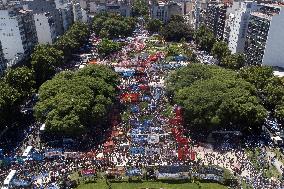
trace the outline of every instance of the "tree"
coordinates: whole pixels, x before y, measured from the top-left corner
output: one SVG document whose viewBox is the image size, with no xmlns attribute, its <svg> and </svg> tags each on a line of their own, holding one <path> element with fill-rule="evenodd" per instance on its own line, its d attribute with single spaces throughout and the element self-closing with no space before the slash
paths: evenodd
<svg viewBox="0 0 284 189">
<path fill-rule="evenodd" d="M 98 66 L 88 66 L 83 69 L 78 70 L 76 74 L 79 76 L 89 76 L 95 78 L 102 79 L 108 83 L 110 85 L 115 88 L 119 83 L 119 77 L 117 73 L 105 66 L 101 65 L 96 65 Z"/>
<path fill-rule="evenodd" d="M 120 43 L 112 41 L 113 40 L 103 39 L 102 40 L 98 45 L 97 48 L 98 49 L 98 53 L 104 56 L 107 56 L 113 53 L 118 51 L 122 48 Z"/>
<path fill-rule="evenodd" d="M 210 53 L 213 46 L 215 42 L 214 34 L 210 31 L 203 25 L 199 29 L 195 31 L 194 36 L 195 41 L 197 45 L 198 45 L 200 49 L 205 51 L 209 53 Z"/>
<path fill-rule="evenodd" d="M 180 54 L 182 54 L 183 50 L 181 46 L 178 44 L 171 44 L 167 47 L 166 51 L 167 49 L 167 56 L 176 56 Z"/>
<path fill-rule="evenodd" d="M 260 125 L 265 119 L 267 115 L 267 111 L 265 109 L 259 102 L 256 96 L 252 95 L 250 91 L 245 89 L 251 85 L 241 80 L 234 81 L 232 80 L 224 80 L 211 79 L 207 80 L 199 80 L 189 87 L 186 87 L 178 91 L 175 96 L 175 102 L 176 102 L 184 107 L 186 119 L 192 127 L 197 127 L 206 128 L 207 132 L 220 127 L 230 129 L 231 125 L 236 126 L 240 129 L 244 129 L 248 126 L 253 126 Z"/>
<path fill-rule="evenodd" d="M 161 33 L 161 34 L 165 39 L 167 41 L 173 41 L 178 42 L 183 38 L 185 38 L 187 40 L 191 40 L 193 35 L 193 31 L 186 23 L 182 22 L 170 21 L 172 22 L 170 22 L 162 28 Z"/>
<path fill-rule="evenodd" d="M 64 53 L 65 58 L 69 58 L 72 53 L 75 50 L 81 47 L 87 40 L 90 33 L 90 30 L 88 25 L 80 22 L 75 22 L 66 33 L 58 39 L 54 45 L 54 47 L 58 49 L 63 51 Z"/>
<path fill-rule="evenodd" d="M 185 21 L 183 17 L 184 16 L 178 15 L 172 15 L 169 20 L 169 22 L 175 22 L 184 23 Z"/>
<path fill-rule="evenodd" d="M 79 136 L 91 130 L 98 124 L 106 124 L 106 119 L 115 98 L 116 92 L 113 83 L 108 83 L 110 82 L 119 83 L 113 78 L 108 78 L 112 76 L 117 77 L 117 75 L 110 69 L 103 66 L 91 65 L 76 72 L 62 72 L 56 75 L 53 79 L 46 82 L 40 87 L 39 94 L 39 101 L 35 107 L 35 115 L 38 121 L 46 123 L 46 128 L 48 132 L 61 135 L 74 137 L 75 136 Z"/>
<path fill-rule="evenodd" d="M 212 55 L 220 61 L 231 53 L 226 43 L 222 41 L 217 41 L 216 44 L 215 42 L 211 51 Z"/>
<path fill-rule="evenodd" d="M 145 2 L 147 1 L 139 0 L 134 0 L 133 4 L 132 5 L 132 16 L 136 17 L 143 16 L 148 16 L 149 14 L 149 8 L 147 3 Z"/>
<path fill-rule="evenodd" d="M 236 53 L 238 54 L 234 54 L 228 55 L 222 58 L 222 60 L 221 60 L 219 65 L 226 68 L 230 69 L 237 70 L 245 66 L 245 58 L 243 54 L 242 54 Z"/>
<path fill-rule="evenodd" d="M 267 66 L 248 66 L 250 67 L 245 67 L 240 70 L 239 73 L 240 77 L 254 85 L 258 90 L 259 92 L 263 91 L 264 87 L 268 84 L 270 79 L 274 77 L 272 68 Z"/>
<path fill-rule="evenodd" d="M 35 73 L 35 78 L 37 86 L 39 86 L 47 80 L 52 78 L 51 77 L 56 73 L 56 68 L 62 65 L 63 65 L 63 51 L 59 50 L 54 47 L 50 45 L 38 45 L 35 49 L 34 53 L 31 56 L 31 61 L 32 67 Z"/>
<path fill-rule="evenodd" d="M 282 103 L 280 103 L 276 106 L 275 112 L 275 116 L 283 125 L 284 121 L 284 104 Z M 283 102 L 283 100 L 281 101 Z"/>
<path fill-rule="evenodd" d="M 167 90 L 170 94 L 174 94 L 174 92 L 179 90 L 185 87 L 187 87 L 194 83 L 195 81 L 199 80 L 208 79 L 212 77 L 212 73 L 209 72 L 209 67 L 199 64 L 191 64 L 181 69 L 179 69 L 174 72 L 172 72 L 166 80 L 166 86 Z"/>
<path fill-rule="evenodd" d="M 150 19 L 147 23 L 147 27 L 146 25 L 147 30 L 151 33 L 155 33 L 159 32 L 162 26 L 162 22 L 160 20 L 156 19 Z"/>
<path fill-rule="evenodd" d="M 18 67 L 20 68 L 9 69 L 6 73 L 4 77 L 4 79 L 5 83 L 6 83 L 18 91 L 18 92 L 21 96 L 22 100 L 26 98 L 30 95 L 32 94 L 34 86 L 35 86 L 34 74 L 33 70 L 30 69 L 26 67 Z"/>
<path fill-rule="evenodd" d="M 5 81 L 0 81 L 0 124 L 0 128 L 3 129 L 5 125 L 6 126 L 12 123 L 15 119 L 15 117 L 14 117 L 17 112 L 19 112 L 19 108 L 21 101 L 21 95 L 16 89 L 12 87 L 7 83 L 3 82 Z"/>
<path fill-rule="evenodd" d="M 136 23 L 136 19 L 134 18 L 128 17 L 124 17 L 119 15 L 111 14 L 99 14 L 94 17 L 93 24 L 93 28 L 95 32 L 95 33 L 101 37 L 108 37 L 114 39 L 114 38 L 123 37 L 127 37 L 131 35 L 135 28 Z"/>
<path fill-rule="evenodd" d="M 167 90 L 174 95 L 174 102 L 183 106 L 185 111 L 184 115 L 186 123 L 193 128 L 209 131 L 218 128 L 222 128 L 235 127 L 239 129 L 245 129 L 249 126 L 254 127 L 259 126 L 265 119 L 267 115 L 267 112 L 260 102 L 257 96 L 255 87 L 242 79 L 238 78 L 238 74 L 233 71 L 221 68 L 217 66 L 212 66 L 193 64 L 180 69 L 170 74 L 169 78 L 166 81 L 166 86 Z"/>
</svg>

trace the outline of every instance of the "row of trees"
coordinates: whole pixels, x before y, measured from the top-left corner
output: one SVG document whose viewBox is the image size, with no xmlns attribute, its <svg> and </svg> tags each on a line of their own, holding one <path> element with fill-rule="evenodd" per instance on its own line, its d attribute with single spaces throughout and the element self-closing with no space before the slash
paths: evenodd
<svg viewBox="0 0 284 189">
<path fill-rule="evenodd" d="M 11 125 L 18 117 L 19 119 L 20 106 L 26 98 L 30 96 L 34 91 L 35 82 L 34 79 L 34 71 L 26 67 L 21 67 L 19 68 L 9 69 L 5 74 L 0 80 L 0 130 L 3 130 L 7 126 Z"/>
<path fill-rule="evenodd" d="M 257 95 L 257 91 L 256 87 L 239 76 L 237 72 L 216 66 L 212 66 L 197 64 L 193 64 L 180 69 L 170 75 L 166 83 L 169 94 L 173 95 L 173 102 L 183 106 L 185 111 L 185 121 L 193 128 L 208 131 L 221 127 L 229 128 L 235 126 L 241 129 L 245 129 L 261 125 L 267 116 L 267 111 L 263 105 Z"/>
<path fill-rule="evenodd" d="M 136 22 L 136 18 L 130 17 L 125 17 L 115 14 L 111 14 L 103 13 L 95 16 L 93 20 L 93 29 L 96 34 L 102 38 L 108 38 L 112 39 L 122 37 L 126 37 L 130 36 L 135 28 Z"/>
<path fill-rule="evenodd" d="M 236 70 L 239 69 L 245 65 L 245 58 L 243 54 L 235 53 L 237 54 L 232 54 L 228 47 L 227 43 L 223 41 L 217 41 L 214 36 L 213 33 L 208 30 L 205 26 L 201 26 L 198 30 L 195 31 L 194 36 L 195 41 L 199 48 L 199 49 L 207 52 L 212 54 L 219 62 L 219 65 L 223 67 Z"/>
<path fill-rule="evenodd" d="M 116 92 L 115 88 L 119 81 L 118 76 L 115 72 L 105 66 L 95 65 L 90 65 L 75 72 L 68 71 L 57 74 L 53 79 L 46 82 L 39 88 L 39 95 L 40 99 L 35 108 L 35 115 L 38 120 L 46 124 L 46 130 L 51 133 L 68 136 L 77 136 L 85 133 L 94 127 L 94 125 L 98 125 L 106 122 L 107 116 L 115 98 Z"/>
<path fill-rule="evenodd" d="M 35 49 L 31 56 L 31 60 L 32 68 L 35 74 L 35 80 L 38 87 L 47 80 L 52 78 L 55 74 L 57 70 L 60 66 L 64 65 L 65 62 L 71 58 L 71 54 L 77 49 L 81 47 L 87 40 L 90 33 L 90 30 L 87 24 L 82 23 L 78 22 L 74 23 L 68 31 L 56 41 L 54 45 L 38 45 Z"/>
<path fill-rule="evenodd" d="M 281 78 L 274 76 L 272 68 L 267 66 L 249 66 L 251 67 L 242 68 L 239 72 L 240 77 L 242 78 L 253 85 L 254 85 L 257 90 L 257 96 L 261 99 L 262 103 L 265 107 L 270 113 L 273 117 L 277 118 L 280 122 L 284 123 L 284 84 Z"/>
</svg>

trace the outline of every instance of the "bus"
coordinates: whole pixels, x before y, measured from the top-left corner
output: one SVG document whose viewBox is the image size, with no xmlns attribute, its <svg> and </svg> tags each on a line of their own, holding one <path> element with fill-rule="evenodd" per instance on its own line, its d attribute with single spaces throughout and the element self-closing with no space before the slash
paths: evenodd
<svg viewBox="0 0 284 189">
<path fill-rule="evenodd" d="M 1 189 L 7 189 L 12 188 L 12 182 L 11 182 L 15 176 L 16 174 L 16 170 L 11 170 L 7 177 L 5 178 L 3 186 Z"/>
<path fill-rule="evenodd" d="M 28 146 L 25 150 L 22 155 L 23 160 L 26 160 L 29 156 L 31 152 L 31 150 L 34 148 L 32 146 Z"/>
</svg>

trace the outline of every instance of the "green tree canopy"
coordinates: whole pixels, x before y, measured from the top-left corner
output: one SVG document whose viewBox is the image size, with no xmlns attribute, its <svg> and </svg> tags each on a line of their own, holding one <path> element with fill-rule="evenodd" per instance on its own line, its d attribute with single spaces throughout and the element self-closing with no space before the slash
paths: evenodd
<svg viewBox="0 0 284 189">
<path fill-rule="evenodd" d="M 23 100 L 29 96 L 30 95 L 31 95 L 35 86 L 34 71 L 26 67 L 18 67 L 20 68 L 10 69 L 5 73 L 4 79 L 5 83 L 6 83 L 18 91 L 22 98 L 22 100 Z"/>
<path fill-rule="evenodd" d="M 54 47 L 50 45 L 38 45 L 35 49 L 35 50 L 31 57 L 31 61 L 32 67 L 35 73 L 35 78 L 37 85 L 38 86 L 39 86 L 44 82 L 52 77 L 56 72 L 56 68 L 57 68 L 62 65 L 63 65 L 63 51 L 59 50 Z"/>
<path fill-rule="evenodd" d="M 229 56 L 231 53 L 226 43 L 222 41 L 216 41 L 218 42 L 214 43 L 213 48 L 212 46 L 211 54 L 220 61 L 227 56 Z"/>
<path fill-rule="evenodd" d="M 107 56 L 111 54 L 120 50 L 121 50 L 122 46 L 121 43 L 115 42 L 111 40 L 104 38 L 98 45 L 97 47 L 98 51 L 99 54 L 105 56 Z"/>
<path fill-rule="evenodd" d="M 245 66 L 245 58 L 243 54 L 242 54 L 236 53 L 238 54 L 231 54 L 221 58 L 223 59 L 221 60 L 219 65 L 222 67 L 224 67 L 230 69 L 237 70 Z"/>
<path fill-rule="evenodd" d="M 21 102 L 22 97 L 21 99 L 22 94 L 8 84 L 3 81 L 0 81 L 0 119 L 1 123 L 0 128 L 4 129 L 2 128 L 5 126 L 7 126 L 15 120 L 15 113 L 19 112 L 19 106 Z"/>
<path fill-rule="evenodd" d="M 151 33 L 155 33 L 160 32 L 162 25 L 163 24 L 160 20 L 156 19 L 150 19 L 147 23 L 147 27 L 146 25 L 147 30 Z"/>
<path fill-rule="evenodd" d="M 264 87 L 269 83 L 270 79 L 274 77 L 272 68 L 267 66 L 247 66 L 249 67 L 245 67 L 239 71 L 240 77 L 254 85 L 259 91 L 263 91 Z"/>
<path fill-rule="evenodd" d="M 90 65 L 77 72 L 63 72 L 56 75 L 53 79 L 46 82 L 40 87 L 39 94 L 39 101 L 36 105 L 35 110 L 35 115 L 38 120 L 46 123 L 47 131 L 58 134 L 69 136 L 79 136 L 84 133 L 85 133 L 96 125 L 104 122 L 114 100 L 116 92 L 113 83 L 108 83 L 111 82 L 118 83 L 116 73 L 106 67 L 94 65 Z M 113 76 L 115 78 L 109 78 Z M 109 74 L 111 75 L 104 75 Z"/>
<path fill-rule="evenodd" d="M 55 42 L 54 46 L 58 49 L 63 51 L 64 52 L 65 58 L 69 58 L 73 51 L 79 48 L 88 40 L 88 36 L 90 35 L 90 30 L 88 25 L 84 23 L 78 22 L 77 22 L 73 24 L 68 31 Z"/>
<path fill-rule="evenodd" d="M 180 21 L 181 20 L 175 17 L 170 22 L 163 27 L 161 31 L 161 35 L 168 41 L 173 41 L 178 42 L 183 38 L 185 38 L 187 40 L 191 40 L 193 36 L 193 32 L 192 28 L 188 27 L 190 26 L 184 22 Z"/>
<path fill-rule="evenodd" d="M 140 17 L 138 16 L 148 16 L 149 14 L 149 7 L 147 3 L 146 2 L 148 1 L 140 0 L 134 0 L 132 6 L 132 16 L 136 17 L 136 16 Z"/>
<path fill-rule="evenodd" d="M 267 115 L 267 112 L 260 102 L 259 98 L 255 96 L 256 90 L 254 86 L 239 77 L 236 72 L 215 66 L 193 64 L 171 73 L 166 83 L 167 90 L 174 94 L 174 102 L 183 106 L 185 111 L 184 115 L 187 123 L 193 128 L 209 131 L 218 128 L 226 128 L 230 129 L 230 127 L 235 126 L 240 129 L 245 129 L 249 126 L 253 127 L 262 124 Z"/>
<path fill-rule="evenodd" d="M 111 14 L 107 14 L 103 13 L 105 14 L 100 14 L 95 16 L 93 20 L 93 28 L 96 34 L 100 36 L 101 37 L 114 38 L 123 37 L 127 37 L 131 35 L 135 28 L 136 23 L 136 19 L 134 18 L 128 17 L 124 17 L 119 15 Z"/>
<path fill-rule="evenodd" d="M 199 47 L 200 49 L 208 52 L 209 53 L 210 53 L 216 40 L 215 41 L 214 34 L 211 32 L 203 25 L 204 26 L 199 27 L 198 30 L 196 30 L 194 34 L 194 38 L 196 43 Z"/>
</svg>

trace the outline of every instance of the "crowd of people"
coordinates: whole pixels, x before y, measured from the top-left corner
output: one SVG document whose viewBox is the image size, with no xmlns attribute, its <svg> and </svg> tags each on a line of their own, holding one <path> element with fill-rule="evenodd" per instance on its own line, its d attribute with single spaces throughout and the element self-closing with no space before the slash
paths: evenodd
<svg viewBox="0 0 284 189">
<path fill-rule="evenodd" d="M 217 153 L 211 146 L 196 146 L 194 142 L 188 136 L 190 132 L 182 127 L 183 119 L 180 106 L 176 105 L 172 107 L 170 116 L 164 115 L 167 109 L 168 99 L 166 95 L 164 79 L 170 71 L 187 64 L 184 62 L 179 61 L 172 63 L 165 63 L 165 56 L 161 51 L 150 55 L 144 51 L 148 37 L 147 31 L 139 28 L 134 32 L 133 37 L 127 39 L 128 44 L 122 50 L 107 57 L 103 60 L 97 62 L 108 65 L 121 75 L 121 82 L 119 86 L 120 92 L 118 97 L 123 111 L 112 117 L 110 135 L 100 144 L 86 152 L 82 152 L 60 149 L 56 149 L 46 146 L 42 146 L 38 149 L 37 131 L 34 127 L 27 136 L 23 147 L 32 146 L 34 147 L 29 158 L 13 161 L 10 166 L 1 168 L 0 180 L 3 180 L 10 170 L 18 170 L 14 180 L 14 188 L 67 188 L 73 186 L 71 175 L 82 170 L 89 173 L 101 172 L 108 173 L 125 175 L 142 175 L 143 169 L 151 167 L 192 166 L 197 164 L 204 165 L 216 165 L 228 169 L 237 176 L 255 188 L 281 188 L 281 181 L 264 178 L 262 171 L 256 170 L 242 149 L 235 148 L 229 140 L 221 142 L 217 145 Z M 20 157 L 22 152 L 19 149 L 15 155 Z M 229 152 L 221 153 L 222 149 L 227 152 L 229 148 Z M 117 64 L 113 64 L 114 60 Z"/>
</svg>

